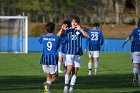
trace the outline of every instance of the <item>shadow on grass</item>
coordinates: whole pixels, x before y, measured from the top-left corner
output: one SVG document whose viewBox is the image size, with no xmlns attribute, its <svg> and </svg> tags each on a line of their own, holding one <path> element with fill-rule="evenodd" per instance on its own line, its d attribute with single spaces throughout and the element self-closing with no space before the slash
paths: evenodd
<svg viewBox="0 0 140 93">
<path fill-rule="evenodd" d="M 16 90 L 31 89 L 41 89 L 42 87 L 43 78 L 38 76 L 33 77 L 35 76 L 1 76 L 0 79 L 0 90 Z"/>
<path fill-rule="evenodd" d="M 94 76 L 78 76 L 76 83 L 76 87 L 74 88 L 79 89 L 93 89 L 97 88 L 95 89 L 106 88 L 127 88 L 134 87 L 131 82 L 132 82 L 132 75 L 127 74 L 123 75 L 119 74 L 114 74 L 116 75 L 97 75 L 96 77 Z M 5 90 L 24 90 L 29 89 L 27 90 L 36 89 L 43 89 L 42 83 L 44 82 L 43 79 L 44 81 L 43 77 L 39 76 L 1 76 L 0 79 L 0 91 Z M 64 82 L 64 78 L 63 76 L 59 76 L 59 78 L 57 82 L 53 84 L 52 88 L 53 86 L 56 89 L 63 89 Z M 135 93 L 140 92 L 140 91 L 135 91 L 137 92 L 132 92 L 130 93 Z"/>
</svg>

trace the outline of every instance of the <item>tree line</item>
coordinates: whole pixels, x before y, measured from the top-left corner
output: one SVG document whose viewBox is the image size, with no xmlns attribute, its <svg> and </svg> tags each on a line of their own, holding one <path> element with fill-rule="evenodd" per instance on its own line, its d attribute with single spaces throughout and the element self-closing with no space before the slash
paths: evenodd
<svg viewBox="0 0 140 93">
<path fill-rule="evenodd" d="M 53 21 L 57 23 L 62 22 L 63 20 L 71 18 L 73 16 L 79 16 L 81 19 L 83 23 L 85 23 L 89 24 L 95 22 L 109 23 L 113 23 L 118 24 L 127 23 L 133 20 L 134 20 L 135 23 L 137 23 L 137 20 L 140 16 L 140 0 L 0 0 L 0 16 L 8 16 L 25 15 L 29 17 L 30 22 L 38 22 L 45 23 L 49 21 Z M 132 10 L 132 12 L 127 12 Z M 132 20 L 128 20 L 132 18 Z M 127 9 L 130 8 L 132 8 L 131 9 Z M 128 8 L 127 6 L 128 3 Z"/>
</svg>

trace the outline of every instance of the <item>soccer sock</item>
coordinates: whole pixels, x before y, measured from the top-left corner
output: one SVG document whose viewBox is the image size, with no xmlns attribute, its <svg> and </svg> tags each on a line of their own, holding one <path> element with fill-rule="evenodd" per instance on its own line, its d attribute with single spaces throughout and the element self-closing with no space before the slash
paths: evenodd
<svg viewBox="0 0 140 93">
<path fill-rule="evenodd" d="M 73 75 L 71 79 L 70 86 L 69 92 L 70 91 L 74 90 L 73 89 L 74 84 L 75 86 L 76 78 L 78 76 L 74 75 Z"/>
<path fill-rule="evenodd" d="M 47 85 L 48 89 L 49 90 L 52 83 L 51 81 L 47 81 Z"/>
<path fill-rule="evenodd" d="M 137 68 L 133 68 L 134 79 L 136 79 L 136 74 L 140 73 L 139 72 L 139 69 Z"/>
<path fill-rule="evenodd" d="M 92 70 L 92 62 L 89 62 L 88 65 L 88 69 L 91 70 Z"/>
<path fill-rule="evenodd" d="M 95 73 L 97 73 L 98 67 L 98 62 L 96 62 L 98 61 L 94 62 L 94 65 Z"/>
<path fill-rule="evenodd" d="M 58 71 L 62 70 L 61 69 L 61 62 L 58 62 Z"/>
<path fill-rule="evenodd" d="M 69 75 L 65 74 L 65 85 L 64 89 L 68 89 L 69 79 Z"/>
</svg>

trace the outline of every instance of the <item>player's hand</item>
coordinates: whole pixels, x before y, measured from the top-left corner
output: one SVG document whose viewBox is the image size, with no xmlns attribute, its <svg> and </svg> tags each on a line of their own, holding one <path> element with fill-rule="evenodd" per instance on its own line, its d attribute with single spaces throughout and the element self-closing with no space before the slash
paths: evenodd
<svg viewBox="0 0 140 93">
<path fill-rule="evenodd" d="M 67 24 L 63 24 L 61 27 L 61 30 L 66 30 L 67 26 Z"/>
<path fill-rule="evenodd" d="M 78 30 L 82 30 L 81 29 L 80 25 L 76 25 L 76 29 Z"/>
<path fill-rule="evenodd" d="M 124 48 L 125 44 L 124 42 L 121 47 Z"/>
</svg>

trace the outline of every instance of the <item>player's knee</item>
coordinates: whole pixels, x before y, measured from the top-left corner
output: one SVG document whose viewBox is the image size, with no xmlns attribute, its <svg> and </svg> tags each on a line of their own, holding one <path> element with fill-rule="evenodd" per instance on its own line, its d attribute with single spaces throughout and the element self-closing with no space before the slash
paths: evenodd
<svg viewBox="0 0 140 93">
<path fill-rule="evenodd" d="M 54 75 L 54 77 L 53 75 L 51 81 L 52 83 L 57 81 L 58 77 L 58 75 Z"/>
</svg>

